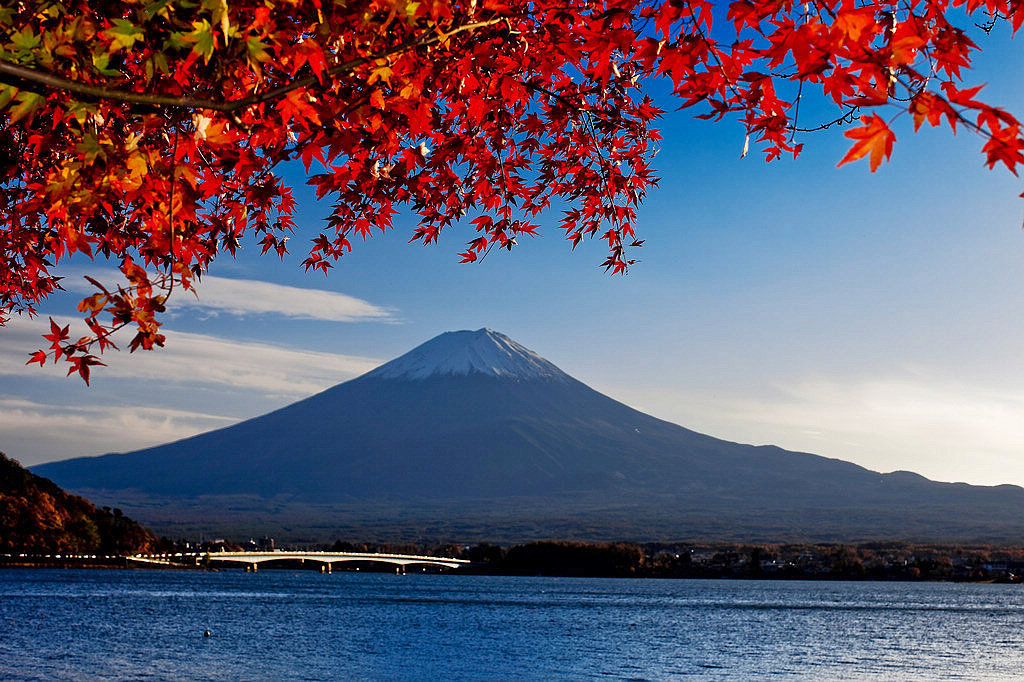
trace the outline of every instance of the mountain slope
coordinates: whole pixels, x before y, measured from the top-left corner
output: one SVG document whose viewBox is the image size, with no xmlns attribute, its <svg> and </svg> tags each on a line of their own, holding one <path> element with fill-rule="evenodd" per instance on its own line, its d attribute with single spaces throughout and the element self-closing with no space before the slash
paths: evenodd
<svg viewBox="0 0 1024 682">
<path fill-rule="evenodd" d="M 123 515 L 120 510 L 98 509 L 89 501 L 67 493 L 47 479 L 37 476 L 20 466 L 18 462 L 0 453 L 0 551 L 50 554 L 57 553 L 83 554 L 87 553 L 120 554 L 149 551 L 155 546 L 157 539 L 147 530 Z"/>
<path fill-rule="evenodd" d="M 560 537 L 661 539 L 697 536 L 722 537 L 766 535 L 762 539 L 836 539 L 897 536 L 918 539 L 981 539 L 1022 537 L 1024 490 L 1009 485 L 990 488 L 938 483 L 904 472 L 883 475 L 837 459 L 722 441 L 643 414 L 591 389 L 502 334 L 486 330 L 446 333 L 365 375 L 271 413 L 225 428 L 147 450 L 46 464 L 35 469 L 74 490 L 88 491 L 97 500 L 112 495 L 139 501 L 134 513 L 159 525 L 172 517 L 184 529 L 192 516 L 223 518 L 232 507 L 265 524 L 287 519 L 294 529 L 320 524 L 351 527 L 365 533 L 463 532 L 490 539 Z M 275 509 L 276 521 L 264 512 Z"/>
</svg>

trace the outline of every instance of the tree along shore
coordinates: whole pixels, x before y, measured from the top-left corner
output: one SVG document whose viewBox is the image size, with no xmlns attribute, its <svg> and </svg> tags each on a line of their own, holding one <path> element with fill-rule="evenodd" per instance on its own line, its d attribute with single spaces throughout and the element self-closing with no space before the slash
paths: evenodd
<svg viewBox="0 0 1024 682">
<path fill-rule="evenodd" d="M 1024 576 L 1024 547 L 931 545 L 891 542 L 851 544 L 704 544 L 536 542 L 506 548 L 490 545 L 467 547 L 458 557 L 472 560 L 475 571 L 523 575 L 679 578 L 970 581 L 1021 581 Z"/>
<path fill-rule="evenodd" d="M 158 546 L 157 538 L 151 532 L 123 514 L 120 509 L 98 508 L 86 499 L 66 492 L 48 479 L 36 475 L 0 452 L 0 553 L 15 556 L 24 553 L 40 557 L 60 555 L 121 556 L 128 553 L 154 551 Z"/>
</svg>

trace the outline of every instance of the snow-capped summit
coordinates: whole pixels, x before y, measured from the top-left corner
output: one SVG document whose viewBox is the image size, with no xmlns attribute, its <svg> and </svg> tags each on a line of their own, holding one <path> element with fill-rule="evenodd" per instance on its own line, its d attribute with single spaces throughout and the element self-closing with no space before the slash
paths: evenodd
<svg viewBox="0 0 1024 682">
<path fill-rule="evenodd" d="M 553 364 L 505 335 L 487 328 L 474 331 L 466 330 L 442 333 L 405 354 L 364 375 L 368 378 L 403 379 L 424 379 L 433 376 L 479 374 L 519 380 L 564 380 L 569 377 Z"/>
</svg>

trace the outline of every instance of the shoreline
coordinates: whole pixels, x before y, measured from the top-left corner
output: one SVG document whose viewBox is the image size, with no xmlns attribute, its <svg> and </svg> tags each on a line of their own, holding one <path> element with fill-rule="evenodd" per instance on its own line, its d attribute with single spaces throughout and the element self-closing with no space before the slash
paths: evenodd
<svg viewBox="0 0 1024 682">
<path fill-rule="evenodd" d="M 842 581 L 1001 583 L 1024 583 L 1024 546 L 916 544 L 897 542 L 838 544 L 612 543 L 556 541 L 540 541 L 510 546 L 449 544 L 428 546 L 407 544 L 348 543 L 340 540 L 331 545 L 300 545 L 273 549 L 273 538 L 264 538 L 269 549 L 249 549 L 223 541 L 196 546 L 167 540 L 160 553 L 122 555 L 108 554 L 48 554 L 32 552 L 8 552 L 0 554 L 0 568 L 76 568 L 185 570 L 282 569 L 303 570 L 393 572 L 407 565 L 410 572 L 442 570 L 443 564 L 464 574 L 520 576 Z"/>
</svg>

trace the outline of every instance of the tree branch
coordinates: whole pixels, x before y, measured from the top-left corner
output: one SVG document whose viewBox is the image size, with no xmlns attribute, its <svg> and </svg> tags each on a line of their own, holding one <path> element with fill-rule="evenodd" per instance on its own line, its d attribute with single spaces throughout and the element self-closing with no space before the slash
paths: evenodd
<svg viewBox="0 0 1024 682">
<path fill-rule="evenodd" d="M 220 101 L 183 96 L 176 96 L 131 92 L 84 83 L 0 60 L 0 77 L 7 76 L 55 90 L 60 90 L 97 99 L 110 100 L 162 108 L 203 109 L 231 113 L 251 106 L 281 98 L 291 91 L 310 86 L 320 81 L 314 76 L 299 79 L 262 93 L 255 93 L 241 99 Z M 456 34 L 494 25 L 506 20 L 502 17 L 463 25 L 442 34 L 433 33 L 424 38 L 406 42 L 371 56 L 355 58 L 329 68 L 325 71 L 332 76 L 352 71 L 360 66 L 411 49 L 432 45 Z"/>
</svg>

